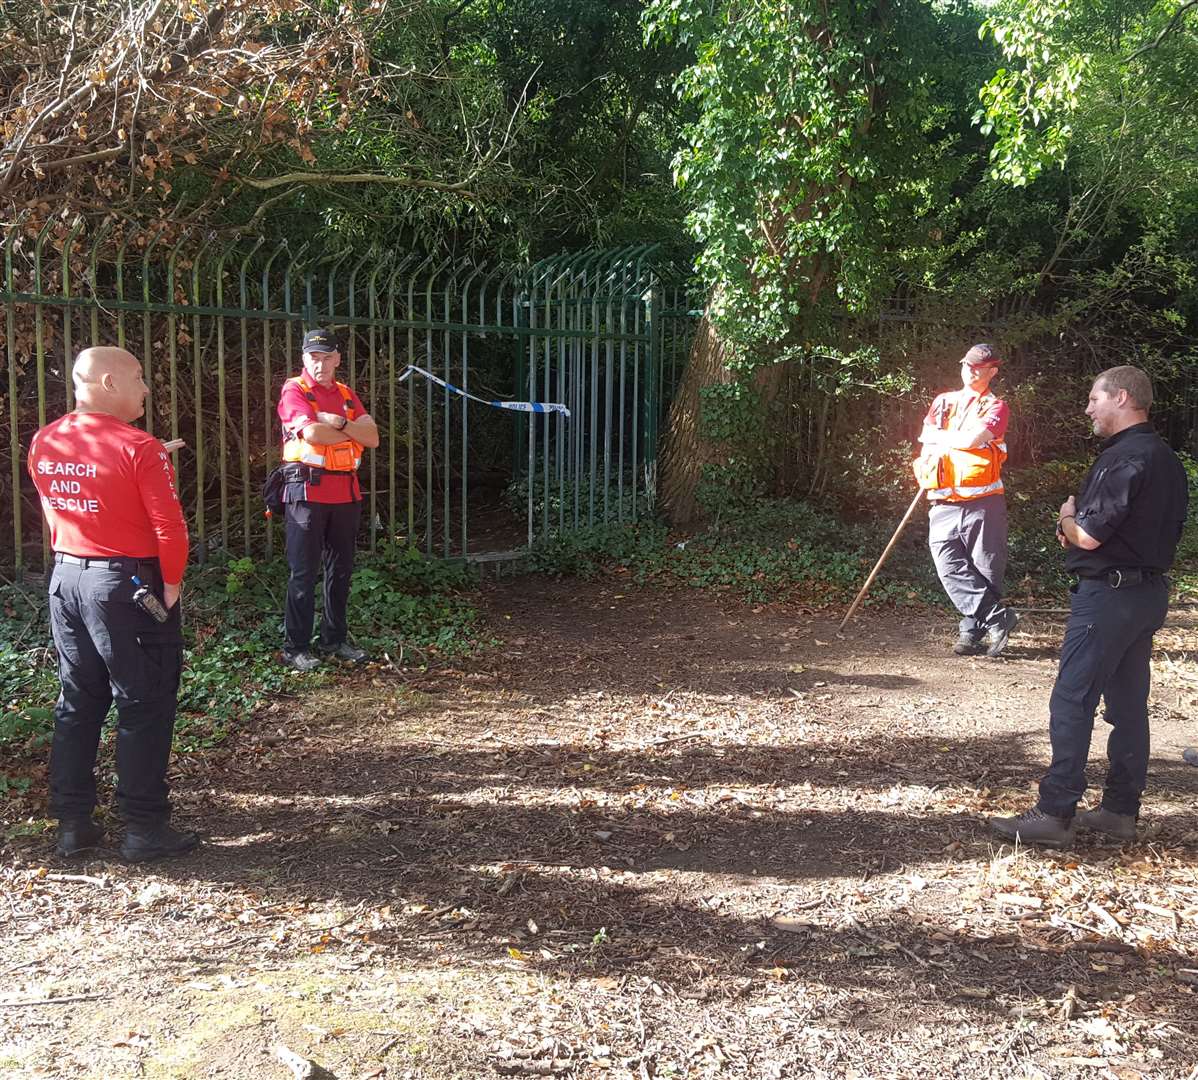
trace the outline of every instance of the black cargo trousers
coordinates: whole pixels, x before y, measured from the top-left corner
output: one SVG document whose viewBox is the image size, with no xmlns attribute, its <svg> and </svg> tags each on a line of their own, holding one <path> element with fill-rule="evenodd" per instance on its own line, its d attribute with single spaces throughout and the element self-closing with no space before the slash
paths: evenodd
<svg viewBox="0 0 1198 1080">
<path fill-rule="evenodd" d="M 128 558 L 82 558 L 58 553 L 49 588 L 51 629 L 58 654 L 61 691 L 56 707 L 50 769 L 50 810 L 59 820 L 89 818 L 96 804 L 95 762 L 102 726 L 112 704 L 117 708 L 116 752 L 118 809 L 127 823 L 154 824 L 169 819 L 167 768 L 171 748 L 182 665 L 180 602 L 171 607 L 167 622 L 160 624 L 133 602 L 135 574 L 162 599 L 162 579 L 157 561 Z"/>
<path fill-rule="evenodd" d="M 1150 661 L 1154 633 L 1164 625 L 1168 607 L 1169 581 L 1157 571 L 1131 584 L 1121 584 L 1118 570 L 1104 578 L 1079 580 L 1071 589 L 1071 611 L 1064 634 L 1057 678 L 1050 699 L 1050 736 L 1053 760 L 1039 787 L 1039 806 L 1046 814 L 1071 819 L 1087 785 L 1086 770 L 1096 711 L 1100 698 L 1105 702 L 1105 720 L 1111 727 L 1107 744 L 1109 764 L 1101 805 L 1114 813 L 1133 816 L 1139 813 L 1141 796 L 1146 787 L 1150 748 L 1148 705 L 1151 679 Z"/>
<path fill-rule="evenodd" d="M 348 639 L 347 612 L 359 525 L 363 502 L 326 503 L 298 500 L 286 502 L 285 535 L 286 553 L 290 571 L 286 598 L 284 652 L 289 655 L 309 651 L 315 620 L 316 581 L 322 567 L 324 574 L 324 602 L 318 646 L 323 650 L 333 650 Z"/>
</svg>

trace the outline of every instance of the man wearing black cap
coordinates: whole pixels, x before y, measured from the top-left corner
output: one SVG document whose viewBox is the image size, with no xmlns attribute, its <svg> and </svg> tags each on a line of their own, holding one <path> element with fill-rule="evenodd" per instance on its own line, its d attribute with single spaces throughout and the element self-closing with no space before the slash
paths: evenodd
<svg viewBox="0 0 1198 1080">
<path fill-rule="evenodd" d="M 962 390 L 939 394 L 927 413 L 919 439 L 924 449 L 915 464 L 916 476 L 929 495 L 929 542 L 940 580 L 948 596 L 961 615 L 959 637 L 952 649 L 957 655 L 1000 655 L 1019 616 L 1001 603 L 1007 555 L 1007 516 L 1001 469 L 1006 457 L 1005 435 L 1009 414 L 1006 403 L 988 390 L 1001 361 L 991 345 L 976 344 L 963 356 L 960 367 Z"/>
<path fill-rule="evenodd" d="M 284 660 L 298 671 L 312 671 L 321 663 L 311 650 L 317 575 L 324 564 L 324 609 L 317 652 L 348 661 L 361 663 L 367 654 L 348 642 L 347 607 L 362 497 L 357 475 L 363 449 L 379 446 L 378 428 L 352 389 L 334 378 L 341 359 L 337 338 L 327 329 L 313 329 L 303 337 L 303 373 L 284 384 L 277 409 L 284 431 L 283 461 L 287 464 L 287 481 L 284 489 L 286 549 L 290 572 L 286 602 Z"/>
</svg>

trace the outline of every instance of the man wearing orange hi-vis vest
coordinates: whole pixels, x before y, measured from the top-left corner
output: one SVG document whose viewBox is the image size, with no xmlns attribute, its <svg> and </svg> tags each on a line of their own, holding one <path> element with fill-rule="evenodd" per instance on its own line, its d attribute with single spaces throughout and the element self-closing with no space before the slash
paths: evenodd
<svg viewBox="0 0 1198 1080">
<path fill-rule="evenodd" d="M 1007 455 L 1005 436 L 1009 415 L 1007 404 L 989 390 L 1001 361 L 991 345 L 976 344 L 963 356 L 960 366 L 962 389 L 938 395 L 927 412 L 919 439 L 923 451 L 914 464 L 914 472 L 929 501 L 929 543 L 941 584 L 961 616 L 960 635 L 952 650 L 958 655 L 1001 654 L 1019 617 L 1001 602 L 1008 549 L 1007 513 L 1001 471 Z"/>
<path fill-rule="evenodd" d="M 284 384 L 277 409 L 284 431 L 283 455 L 286 550 L 290 571 L 286 601 L 284 660 L 298 671 L 313 671 L 321 662 L 309 647 L 314 621 L 316 579 L 324 564 L 324 607 L 317 653 L 359 663 L 366 658 L 365 652 L 348 642 L 347 607 L 362 500 L 357 474 L 363 449 L 379 446 L 378 428 L 352 389 L 334 378 L 341 358 L 337 338 L 327 329 L 314 329 L 303 336 L 303 373 Z"/>
</svg>

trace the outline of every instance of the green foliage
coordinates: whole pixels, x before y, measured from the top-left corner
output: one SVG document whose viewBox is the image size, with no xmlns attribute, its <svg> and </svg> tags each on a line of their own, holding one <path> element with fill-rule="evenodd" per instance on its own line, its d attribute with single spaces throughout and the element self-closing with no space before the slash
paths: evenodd
<svg viewBox="0 0 1198 1080">
<path fill-rule="evenodd" d="M 978 93 L 983 106 L 973 117 L 984 135 L 996 135 L 990 176 L 1018 187 L 1033 181 L 1046 166 L 1063 164 L 1072 132 L 1068 118 L 1077 107 L 1081 83 L 1091 64 L 1091 55 L 1067 48 L 1073 0 L 1039 0 L 1011 7 L 982 24 L 980 36 L 993 38 L 1010 67 L 1000 68 Z"/>
<path fill-rule="evenodd" d="M 765 0 L 714 6 L 701 0 L 650 0 L 645 19 L 648 39 L 694 47 L 696 61 L 679 77 L 679 90 L 698 111 L 675 161 L 675 179 L 690 204 L 689 229 L 702 246 L 697 267 L 712 291 L 708 308 L 737 363 L 753 366 L 795 340 L 796 329 L 819 327 L 822 314 L 862 311 L 889 281 L 895 238 L 910 236 L 910 222 L 937 201 L 934 145 L 939 65 L 948 63 L 938 11 L 919 2 L 873 5 Z"/>
<path fill-rule="evenodd" d="M 650 514 L 648 498 L 641 483 L 635 478 L 631 466 L 625 469 L 622 482 L 616 474 L 605 484 L 600 465 L 593 486 L 587 474 L 577 482 L 567 478 L 559 479 L 551 469 L 547 493 L 544 481 L 545 472 L 544 459 L 538 456 L 533 471 L 532 514 L 540 532 L 540 523 L 547 519 L 551 529 L 563 524 L 568 526 L 574 524 L 576 508 L 580 522 L 590 517 L 592 505 L 596 514 L 610 519 L 630 521 Z M 522 518 L 527 514 L 529 505 L 529 479 L 526 473 L 515 478 L 504 487 L 503 501 L 512 512 Z M 617 473 L 617 463 L 612 461 L 613 474 Z"/>
<path fill-rule="evenodd" d="M 559 247 L 596 242 L 613 245 L 661 241 L 676 247 L 682 235 L 682 205 L 670 182 L 669 161 L 678 135 L 680 104 L 670 84 L 686 61 L 682 50 L 645 44 L 639 27 L 643 0 L 574 0 L 567 4 L 548 4 L 526 0 L 490 0 L 486 4 L 467 5 L 452 31 L 463 44 L 472 39 L 491 60 L 488 74 L 501 88 L 506 103 L 528 98 L 513 130 L 510 159 L 515 178 L 524 178 L 522 195 L 502 208 L 533 253 L 547 253 Z"/>
<path fill-rule="evenodd" d="M 761 396 L 750 386 L 742 382 L 716 383 L 701 389 L 701 430 L 704 437 L 712 441 L 727 442 L 742 440 L 746 431 L 756 426 L 760 422 L 762 405 Z"/>
<path fill-rule="evenodd" d="M 185 665 L 180 691 L 175 746 L 183 751 L 215 745 L 273 694 L 319 681 L 324 675 L 300 675 L 279 663 L 287 569 L 282 559 L 267 563 L 242 558 L 191 569 L 185 592 Z M 356 641 L 371 652 L 398 651 L 399 646 L 416 646 L 423 654 L 462 655 L 477 645 L 477 614 L 464 593 L 475 583 L 475 574 L 464 565 L 426 559 L 417 551 L 395 546 L 361 559 L 352 583 L 349 622 Z M 0 746 L 36 750 L 49 740 L 58 686 L 43 597 L 7 587 L 0 592 Z"/>
<path fill-rule="evenodd" d="M 1179 455 L 1186 470 L 1189 486 L 1189 498 L 1187 526 L 1178 549 L 1177 565 L 1173 577 L 1179 593 L 1192 600 L 1198 600 L 1198 459 L 1193 455 L 1184 453 Z"/>
<path fill-rule="evenodd" d="M 764 476 L 772 441 L 764 418 L 765 410 L 760 394 L 742 378 L 732 382 L 714 384 L 700 389 L 700 432 L 706 440 L 720 446 L 722 458 L 719 462 L 704 464 L 696 493 L 697 502 L 707 516 L 719 520 L 745 511 L 765 494 Z"/>
<path fill-rule="evenodd" d="M 625 565 L 638 564 L 653 560 L 664 547 L 667 533 L 666 527 L 655 520 L 626 525 L 616 524 L 569 532 L 553 533 L 539 541 L 530 551 L 528 561 L 529 568 L 541 572 L 591 578 L 613 564 Z"/>
<path fill-rule="evenodd" d="M 212 0 L 158 0 L 150 23 L 138 6 L 84 1 L 66 23 L 24 0 L 0 8 L 0 66 L 21 95 L 0 94 L 0 113 L 15 167 L 0 178 L 5 209 L 24 208 L 40 226 L 42 216 L 67 205 L 96 225 L 113 214 L 156 228 L 223 229 L 265 234 L 268 250 L 286 237 L 295 252 L 305 241 L 318 248 L 367 245 L 386 235 L 391 246 L 460 255 L 471 248 L 513 258 L 599 242 L 614 245 L 681 238 L 682 209 L 668 175 L 680 108 L 670 84 L 684 62 L 679 49 L 647 47 L 640 31 L 641 0 L 573 0 L 569 5 L 517 0 L 331 3 L 321 0 L 229 5 Z M 117 62 L 135 49 L 146 70 Z M 37 163 L 49 152 L 56 162 L 46 171 Z M 113 143 L 128 142 L 129 154 L 114 154 Z M 84 160 L 87 168 L 54 167 Z M 9 15 L 23 6 L 38 14 Z M 54 105 L 68 98 L 79 108 Z"/>
<path fill-rule="evenodd" d="M 705 515 L 716 524 L 746 512 L 765 495 L 762 460 L 758 454 L 745 457 L 729 456 L 724 462 L 703 464 L 700 481 L 696 490 L 696 498 Z"/>
<path fill-rule="evenodd" d="M 1064 554 L 1055 536 L 1055 524 L 1061 503 L 1071 494 L 1077 493 L 1090 463 L 1087 459 L 1052 460 L 1043 464 L 1005 470 L 1009 527 L 1007 589 L 1009 594 L 1040 596 L 1053 595 L 1063 596 L 1072 579 L 1064 569 Z"/>
<path fill-rule="evenodd" d="M 888 541 L 912 494 L 909 481 L 901 491 L 902 507 L 891 510 L 880 499 L 840 508 L 787 499 L 748 499 L 737 513 L 684 540 L 671 539 L 663 525 L 647 523 L 564 534 L 542 544 L 534 553 L 531 566 L 539 571 L 592 577 L 604 572 L 627 572 L 636 584 L 682 585 L 728 592 L 754 604 L 785 598 L 842 604 L 853 597 Z M 1064 597 L 1070 581 L 1054 531 L 1058 507 L 1070 493 L 1076 492 L 1089 463 L 1077 458 L 1014 471 L 1008 476 L 1009 544 L 1007 594 L 1021 598 Z M 903 535 L 865 600 L 866 605 L 916 603 L 947 607 L 927 546 L 926 512 L 919 511 Z M 1198 462 L 1185 458 L 1192 485 L 1191 520 L 1184 537 L 1173 577 L 1180 595 L 1198 596 Z"/>
<path fill-rule="evenodd" d="M 42 597 L 11 585 L 0 586 L 0 747 L 13 743 L 40 745 L 48 740 L 54 702 L 58 686 L 56 671 L 45 645 L 46 632 L 42 607 Z"/>
<path fill-rule="evenodd" d="M 1004 369 L 1013 406 L 1012 460 L 1020 464 L 1078 454 L 1083 437 L 1074 395 L 1097 370 L 1125 362 L 1145 367 L 1162 387 L 1160 413 L 1175 444 L 1185 439 L 1198 321 L 1198 161 L 1191 151 L 1198 96 L 1198 52 L 1184 0 L 1139 0 L 1132 4 L 1083 4 L 1078 0 L 1003 0 L 985 7 L 916 3 L 884 5 L 650 0 L 645 19 L 648 37 L 694 48 L 695 59 L 677 85 L 696 112 L 675 165 L 719 337 L 728 348 L 718 379 L 703 365 L 694 382 L 725 382 L 728 373 L 765 392 L 766 409 L 737 417 L 721 405 L 720 423 L 704 422 L 718 467 L 705 472 L 702 505 L 727 511 L 761 491 L 800 491 L 841 504 L 860 502 L 881 459 L 905 477 L 893 447 L 910 444 L 912 413 L 943 385 L 945 359 L 979 338 L 995 340 L 1016 362 Z M 791 371 L 782 391 L 769 366 L 785 363 Z"/>
<path fill-rule="evenodd" d="M 239 723 L 245 720 L 262 701 L 286 687 L 293 677 L 278 661 L 277 634 L 259 629 L 233 640 L 216 632 L 185 650 L 185 673 L 181 682 L 174 744 L 182 751 L 216 746 Z"/>
<path fill-rule="evenodd" d="M 0 662 L 5 668 L 0 684 L 3 705 L 0 714 L 0 744 L 30 740 L 40 744 L 48 740 L 54 711 L 47 705 L 34 705 L 35 701 L 53 701 L 58 686 L 54 669 L 44 664 L 39 664 L 32 652 L 0 648 Z"/>
<path fill-rule="evenodd" d="M 598 243 L 613 246 L 657 240 L 678 247 L 683 212 L 668 173 L 679 124 L 679 104 L 670 84 L 683 63 L 679 50 L 646 46 L 640 31 L 641 0 L 579 0 L 565 5 L 513 0 L 459 4 L 454 0 L 419 0 L 407 5 L 384 5 L 371 33 L 358 78 L 371 92 L 351 101 L 343 83 L 329 90 L 322 113 L 306 125 L 300 160 L 276 163 L 271 171 L 358 173 L 380 178 L 376 182 L 333 185 L 299 183 L 268 192 L 244 191 L 229 216 L 261 209 L 269 232 L 326 243 L 331 236 L 363 246 L 384 233 L 406 247 L 460 253 L 469 249 L 515 259 Z M 282 140 L 262 153 L 269 164 L 288 150 Z M 245 88 L 255 102 L 264 89 Z"/>
<path fill-rule="evenodd" d="M 28 791 L 31 786 L 32 781 L 27 777 L 20 777 L 10 776 L 6 774 L 0 773 L 0 797 L 6 796 L 10 792 L 18 794 L 23 794 Z"/>
<path fill-rule="evenodd" d="M 670 542 L 665 527 L 655 524 L 599 529 L 563 535 L 542 546 L 535 555 L 534 568 L 550 572 L 592 576 L 607 568 L 629 570 L 634 582 L 711 588 L 730 592 L 757 604 L 789 594 L 820 602 L 850 598 L 869 568 L 871 553 L 885 542 L 886 522 L 849 522 L 826 510 L 794 500 L 747 500 L 739 513 L 685 540 Z M 895 581 L 880 582 L 871 601 L 931 599 L 935 578 L 927 572 L 920 542 L 909 535 L 903 542 L 895 560 L 907 568 Z"/>
<path fill-rule="evenodd" d="M 979 31 L 997 44 L 1006 64 L 980 89 L 981 108 L 973 118 L 985 134 L 995 136 L 991 175 L 1017 187 L 1033 182 L 1045 168 L 1064 165 L 1074 141 L 1093 147 L 1099 133 L 1117 143 L 1136 142 L 1145 136 L 1165 149 L 1175 123 L 1188 124 L 1193 108 L 1182 102 L 1191 96 L 1195 55 L 1193 35 L 1184 33 L 1186 5 L 1180 0 L 1147 0 L 1117 4 L 1082 3 L 1077 0 L 1005 0 Z M 1136 165 L 1135 157 L 1123 159 Z"/>
</svg>

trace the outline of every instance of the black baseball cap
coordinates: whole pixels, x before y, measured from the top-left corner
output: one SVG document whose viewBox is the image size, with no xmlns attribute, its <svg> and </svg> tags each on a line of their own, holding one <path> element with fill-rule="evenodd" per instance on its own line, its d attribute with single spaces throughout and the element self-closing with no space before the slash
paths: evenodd
<svg viewBox="0 0 1198 1080">
<path fill-rule="evenodd" d="M 327 352 L 328 353 L 340 351 L 338 339 L 329 329 L 317 328 L 308 331 L 303 338 L 301 351 L 305 353 Z"/>
<path fill-rule="evenodd" d="M 997 352 L 991 344 L 980 343 L 972 346 L 963 357 L 961 363 L 973 366 L 992 365 L 1000 365 L 1002 362 Z"/>
</svg>

